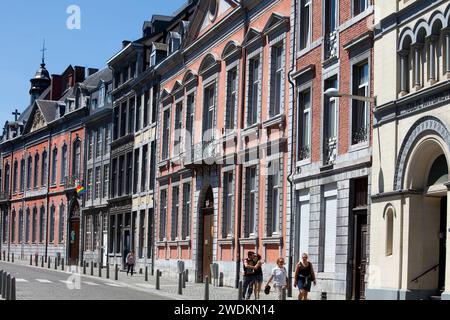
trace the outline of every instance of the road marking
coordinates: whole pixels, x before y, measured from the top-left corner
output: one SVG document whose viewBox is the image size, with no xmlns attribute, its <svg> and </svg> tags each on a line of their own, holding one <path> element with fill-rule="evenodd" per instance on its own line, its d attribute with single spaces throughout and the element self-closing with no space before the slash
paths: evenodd
<svg viewBox="0 0 450 320">
<path fill-rule="evenodd" d="M 154 285 L 146 284 L 137 284 L 137 286 L 145 288 L 152 289 L 156 287 Z"/>
<path fill-rule="evenodd" d="M 53 283 L 51 281 L 43 279 L 37 279 L 35 280 L 41 283 Z"/>
<path fill-rule="evenodd" d="M 116 284 L 110 283 L 106 283 L 106 285 L 114 287 L 118 287 L 122 288 L 123 286 Z"/>
<path fill-rule="evenodd" d="M 24 279 L 16 279 L 16 282 L 26 283 L 30 282 L 28 280 Z"/>
<path fill-rule="evenodd" d="M 69 285 L 73 285 L 74 282 L 72 281 L 63 280 L 59 280 L 61 283 Z"/>
<path fill-rule="evenodd" d="M 99 286 L 99 284 L 91 282 L 83 282 L 84 284 L 92 286 Z"/>
</svg>

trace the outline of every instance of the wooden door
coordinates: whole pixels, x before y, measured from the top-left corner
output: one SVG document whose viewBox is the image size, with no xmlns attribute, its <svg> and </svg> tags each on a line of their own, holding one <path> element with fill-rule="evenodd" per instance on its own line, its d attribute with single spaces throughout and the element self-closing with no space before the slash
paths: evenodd
<svg viewBox="0 0 450 320">
<path fill-rule="evenodd" d="M 367 220 L 367 213 L 365 210 L 355 215 L 355 240 L 354 247 L 355 249 L 353 277 L 354 277 L 353 282 L 354 286 L 353 291 L 353 298 L 356 300 L 365 300 L 365 278 L 367 270 L 367 250 L 366 252 L 367 244 L 368 229 Z"/>
<path fill-rule="evenodd" d="M 77 220 L 73 220 L 71 221 L 70 234 L 70 263 L 73 264 L 78 264 L 79 257 L 79 253 L 80 237 L 79 238 L 80 232 L 80 222 L 77 218 Z"/>
<path fill-rule="evenodd" d="M 440 243 L 439 248 L 440 248 L 439 255 L 439 270 L 438 289 L 443 292 L 445 288 L 445 283 L 446 261 L 446 252 L 447 230 L 447 197 L 444 197 L 441 201 L 440 225 L 440 232 L 439 239 Z"/>
<path fill-rule="evenodd" d="M 203 217 L 203 224 L 204 228 L 203 232 L 204 236 L 203 249 L 203 282 L 207 275 L 211 281 L 211 269 L 210 267 L 213 262 L 213 250 L 214 228 L 213 220 L 214 216 L 214 211 L 209 209 L 205 209 Z"/>
</svg>

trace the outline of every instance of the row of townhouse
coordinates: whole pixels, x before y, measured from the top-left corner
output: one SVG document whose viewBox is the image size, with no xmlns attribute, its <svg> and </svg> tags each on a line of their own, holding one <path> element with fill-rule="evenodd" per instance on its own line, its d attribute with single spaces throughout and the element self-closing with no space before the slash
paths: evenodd
<svg viewBox="0 0 450 320">
<path fill-rule="evenodd" d="M 308 253 L 317 273 L 318 285 L 312 289 L 313 300 L 326 291 L 329 299 L 422 299 L 434 296 L 449 298 L 450 263 L 447 251 L 450 227 L 447 210 L 449 147 L 448 114 L 450 59 L 450 5 L 446 0 L 190 0 L 171 16 L 156 15 L 144 23 L 140 40 L 122 42 L 122 49 L 107 62 L 108 68 L 100 71 L 90 69 L 85 77 L 82 69 L 69 67 L 63 75 L 49 77 L 44 64 L 32 82 L 32 103 L 15 122 L 7 122 L 1 144 L 1 250 L 24 255 L 36 252 L 65 257 L 73 264 L 84 260 L 124 266 L 128 251 L 136 250 L 139 268 L 147 266 L 176 278 L 180 270 L 189 270 L 189 281 L 203 282 L 207 276 L 226 286 L 236 287 L 242 278 L 243 260 L 250 250 L 262 255 L 266 278 L 280 256 L 286 258 L 290 281 L 302 253 Z M 88 193 L 78 196 L 75 187 L 84 186 Z"/>
</svg>

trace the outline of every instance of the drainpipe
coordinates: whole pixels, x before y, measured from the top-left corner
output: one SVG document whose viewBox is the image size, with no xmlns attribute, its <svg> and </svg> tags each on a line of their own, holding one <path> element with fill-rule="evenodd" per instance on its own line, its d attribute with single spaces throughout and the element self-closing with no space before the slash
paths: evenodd
<svg viewBox="0 0 450 320">
<path fill-rule="evenodd" d="M 50 126 L 48 142 L 47 161 L 47 182 L 46 203 L 46 230 L 45 235 L 46 233 L 45 254 L 45 260 L 47 263 L 48 257 L 49 234 L 49 202 L 50 180 L 50 176 L 51 174 L 50 169 L 50 165 L 53 160 L 53 153 L 51 150 L 52 133 L 52 129 Z"/>
<path fill-rule="evenodd" d="M 293 290 L 292 285 L 293 261 L 293 256 L 294 252 L 293 247 L 293 240 L 294 236 L 292 232 L 294 228 L 294 220 L 292 217 L 293 208 L 295 199 L 294 194 L 294 186 L 292 178 L 295 173 L 296 168 L 295 163 L 293 160 L 294 156 L 295 140 L 294 129 L 294 116 L 292 116 L 292 120 L 290 124 L 291 142 L 291 171 L 287 178 L 290 185 L 291 208 L 290 206 L 291 213 L 290 226 L 289 244 L 288 277 L 288 297 L 292 297 L 292 292 Z M 297 14 L 297 1 L 294 1 L 294 22 L 291 31 L 292 43 L 291 52 L 292 50 L 291 67 L 288 77 L 291 88 L 292 105 L 291 110 L 292 115 L 296 114 L 295 113 L 295 84 L 292 78 L 292 74 L 295 72 L 296 66 L 296 36 Z"/>
<path fill-rule="evenodd" d="M 236 255 L 236 263 L 235 288 L 239 288 L 240 277 L 241 259 L 242 255 L 240 243 L 239 239 L 241 235 L 242 221 L 242 191 L 243 185 L 242 181 L 243 177 L 243 164 L 238 165 L 239 170 L 238 189 L 238 199 L 241 199 L 238 203 L 238 213 L 237 218 L 238 222 L 237 227 L 236 248 L 237 246 Z M 245 118 L 245 112 L 244 108 L 245 104 L 246 80 L 246 71 L 247 63 L 246 58 L 247 56 L 245 48 L 242 48 L 242 69 L 241 102 L 241 124 L 240 128 L 244 128 Z M 248 8 L 243 4 L 243 0 L 239 1 L 239 3 L 244 12 L 244 35 L 246 35 L 249 29 L 249 15 Z"/>
</svg>

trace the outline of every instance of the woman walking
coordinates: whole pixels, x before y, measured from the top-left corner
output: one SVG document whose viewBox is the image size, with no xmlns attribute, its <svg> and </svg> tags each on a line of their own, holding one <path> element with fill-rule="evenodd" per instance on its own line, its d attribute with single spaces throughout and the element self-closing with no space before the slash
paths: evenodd
<svg viewBox="0 0 450 320">
<path fill-rule="evenodd" d="M 313 282 L 316 287 L 316 279 L 314 269 L 312 265 L 308 259 L 308 254 L 304 253 L 302 256 L 302 260 L 298 263 L 296 268 L 295 277 L 294 287 L 298 287 L 299 293 L 298 300 L 308 300 L 308 294 L 311 290 L 311 285 Z"/>
<path fill-rule="evenodd" d="M 134 272 L 134 268 L 136 260 L 135 253 L 133 249 L 127 256 L 126 260 L 127 266 L 127 277 L 131 270 L 131 276 L 133 277 Z"/>
<path fill-rule="evenodd" d="M 267 288 L 273 280 L 274 280 L 274 287 L 277 292 L 278 296 L 278 300 L 283 300 L 283 292 L 287 287 L 287 272 L 284 266 L 285 265 L 285 261 L 282 257 L 277 260 L 277 267 L 273 269 L 271 276 L 266 285 Z"/>
<path fill-rule="evenodd" d="M 254 292 L 255 296 L 255 300 L 260 300 L 260 294 L 263 281 L 263 272 L 262 267 L 263 263 L 261 255 L 258 254 L 258 255 L 253 256 L 257 259 L 255 259 L 256 264 L 255 273 Z"/>
</svg>

